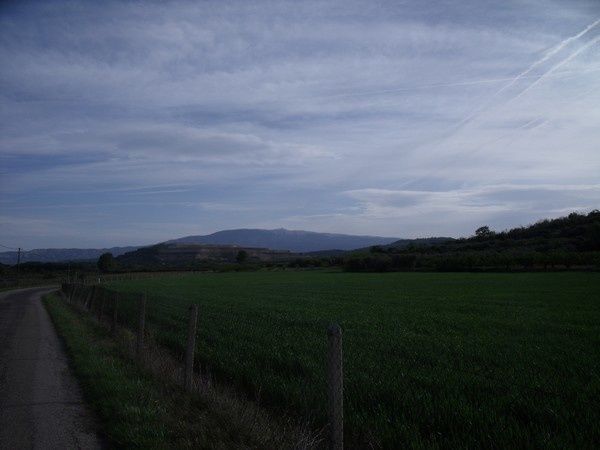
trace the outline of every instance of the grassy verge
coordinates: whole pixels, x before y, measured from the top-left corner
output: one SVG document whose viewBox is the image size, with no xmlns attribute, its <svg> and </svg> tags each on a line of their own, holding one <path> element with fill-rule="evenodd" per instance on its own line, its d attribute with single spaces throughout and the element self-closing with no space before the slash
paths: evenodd
<svg viewBox="0 0 600 450">
<path fill-rule="evenodd" d="M 218 393 L 191 395 L 186 394 L 175 385 L 158 379 L 142 369 L 130 359 L 119 340 L 112 339 L 105 327 L 66 304 L 56 295 L 52 294 L 45 297 L 45 304 L 59 333 L 65 342 L 74 371 L 82 386 L 86 399 L 95 410 L 100 419 L 104 433 L 112 445 L 119 448 L 290 448 L 298 444 L 283 436 L 283 431 L 275 429 L 275 425 L 269 426 L 269 421 L 257 408 L 231 398 L 219 397 Z"/>
</svg>

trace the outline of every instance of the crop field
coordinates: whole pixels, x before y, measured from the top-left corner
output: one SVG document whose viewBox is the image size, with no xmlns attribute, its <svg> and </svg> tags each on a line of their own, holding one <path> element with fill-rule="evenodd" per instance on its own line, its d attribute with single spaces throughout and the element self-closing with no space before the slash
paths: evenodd
<svg viewBox="0 0 600 450">
<path fill-rule="evenodd" d="M 541 447 L 546 448 L 589 447 L 600 438 L 600 273 L 461 274 L 443 273 L 412 273 L 358 274 L 316 271 L 290 272 L 212 273 L 117 282 L 109 286 L 123 293 L 122 315 L 134 322 L 134 306 L 125 293 L 148 292 L 148 325 L 155 340 L 181 354 L 185 340 L 186 307 L 192 302 L 200 305 L 197 354 L 202 369 L 233 385 L 271 409 L 310 420 L 316 429 L 326 424 L 326 326 L 334 321 L 343 327 L 345 386 L 345 439 L 348 448 L 408 446 L 414 448 L 461 447 Z"/>
</svg>

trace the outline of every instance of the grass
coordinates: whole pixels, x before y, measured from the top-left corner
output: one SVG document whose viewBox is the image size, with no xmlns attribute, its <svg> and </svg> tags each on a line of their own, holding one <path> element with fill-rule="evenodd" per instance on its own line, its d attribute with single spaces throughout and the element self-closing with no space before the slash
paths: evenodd
<svg viewBox="0 0 600 450">
<path fill-rule="evenodd" d="M 325 424 L 325 327 L 330 322 L 339 322 L 344 330 L 346 441 L 349 447 L 381 446 L 387 448 L 401 445 L 413 448 L 472 447 L 535 447 L 546 448 L 591 447 L 600 437 L 600 273 L 461 274 L 417 273 L 361 274 L 314 272 L 243 273 L 205 274 L 114 283 L 112 287 L 124 293 L 148 291 L 148 322 L 155 339 L 180 354 L 185 340 L 185 306 L 193 302 L 200 304 L 199 336 L 197 352 L 203 367 L 276 410 L 292 411 L 319 426 Z M 122 313 L 133 322 L 135 304 L 122 301 Z"/>
<path fill-rule="evenodd" d="M 102 428 L 112 447 L 121 448 L 209 448 L 213 449 L 250 448 L 290 448 L 298 442 L 286 438 L 285 433 L 296 439 L 300 439 L 288 429 L 281 428 L 253 404 L 245 403 L 229 393 L 216 389 L 208 393 L 186 394 L 174 384 L 158 378 L 132 360 L 126 350 L 128 341 L 131 337 L 124 331 L 118 340 L 110 337 L 106 328 L 89 317 L 73 309 L 56 295 L 48 295 L 44 301 L 58 331 L 65 343 L 76 375 L 81 383 L 86 399 L 97 413 L 101 422 Z"/>
</svg>

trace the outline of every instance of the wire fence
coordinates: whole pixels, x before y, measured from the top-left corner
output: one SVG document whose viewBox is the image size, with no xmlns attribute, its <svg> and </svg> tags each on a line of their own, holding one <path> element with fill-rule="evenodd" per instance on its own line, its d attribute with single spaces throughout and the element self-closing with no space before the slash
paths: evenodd
<svg viewBox="0 0 600 450">
<path fill-rule="evenodd" d="M 166 276 L 177 277 L 189 276 L 191 274 L 201 273 L 201 271 L 162 271 L 140 272 L 106 273 L 78 271 L 73 271 L 62 279 L 68 284 L 77 284 L 90 285 L 121 281 L 130 281 L 157 278 L 162 278 Z"/>
<path fill-rule="evenodd" d="M 311 315 L 300 316 L 277 306 L 259 306 L 245 310 L 244 303 L 255 298 L 235 302 L 223 296 L 218 303 L 196 297 L 198 304 L 183 296 L 117 291 L 100 285 L 62 284 L 65 299 L 110 326 L 115 336 L 120 328 L 130 330 L 135 340 L 132 347 L 141 362 L 152 343 L 166 348 L 179 364 L 178 381 L 185 390 L 193 391 L 195 377 L 218 380 L 236 387 L 271 410 L 294 414 L 326 434 L 331 448 L 344 448 L 344 434 L 347 448 L 369 447 L 365 443 L 383 443 L 398 442 L 397 436 L 409 436 L 415 423 L 423 423 L 432 428 L 450 424 L 467 429 L 463 417 L 453 413 L 456 397 L 464 404 L 480 406 L 486 402 L 485 394 L 498 403 L 506 401 L 476 423 L 494 432 L 493 420 L 498 409 L 517 407 L 526 400 L 541 405 L 576 405 L 582 412 L 597 410 L 597 401 L 592 394 L 593 386 L 586 390 L 565 388 L 565 378 L 547 376 L 548 371 L 522 357 L 510 353 L 513 347 L 494 347 L 493 355 L 479 351 L 483 341 L 472 337 L 467 339 L 455 328 L 442 339 L 429 337 L 440 320 L 434 310 L 423 309 L 418 322 L 396 321 L 387 324 L 386 338 L 380 338 L 381 322 L 363 318 L 359 321 L 344 320 L 339 326 L 322 319 L 310 319 Z M 529 352 L 538 363 L 544 359 Z M 402 435 L 397 430 L 404 426 L 408 431 Z"/>
<path fill-rule="evenodd" d="M 199 375 L 209 379 L 214 377 L 236 385 L 262 404 L 290 413 L 289 409 L 281 406 L 288 403 L 290 395 L 294 398 L 296 413 L 316 426 L 328 430 L 330 449 L 343 449 L 343 395 L 342 334 L 341 327 L 321 321 L 307 322 L 274 315 L 266 310 L 258 320 L 271 325 L 266 330 L 257 326 L 257 315 L 250 317 L 232 309 L 224 316 L 221 311 L 192 303 L 187 303 L 147 293 L 129 293 L 119 292 L 97 284 L 92 285 L 63 283 L 61 291 L 66 302 L 84 311 L 109 327 L 115 337 L 121 329 L 129 330 L 135 337 L 135 358 L 144 363 L 150 343 L 167 348 L 181 367 L 179 384 L 188 392 L 194 391 L 194 377 Z M 310 344 L 315 351 L 308 355 L 301 350 L 307 346 L 306 340 L 310 340 Z M 279 384 L 278 389 L 263 390 L 263 386 Z"/>
</svg>

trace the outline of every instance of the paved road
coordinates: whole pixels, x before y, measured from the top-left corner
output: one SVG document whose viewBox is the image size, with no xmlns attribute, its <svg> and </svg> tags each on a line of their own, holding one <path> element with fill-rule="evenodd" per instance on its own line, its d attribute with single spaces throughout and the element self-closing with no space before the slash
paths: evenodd
<svg viewBox="0 0 600 450">
<path fill-rule="evenodd" d="M 96 422 L 83 401 L 81 391 L 69 368 L 63 346 L 43 305 L 40 298 L 43 293 L 48 292 L 49 288 L 34 288 L 0 293 L 0 449 L 91 449 L 104 448 L 98 435 Z"/>
</svg>

